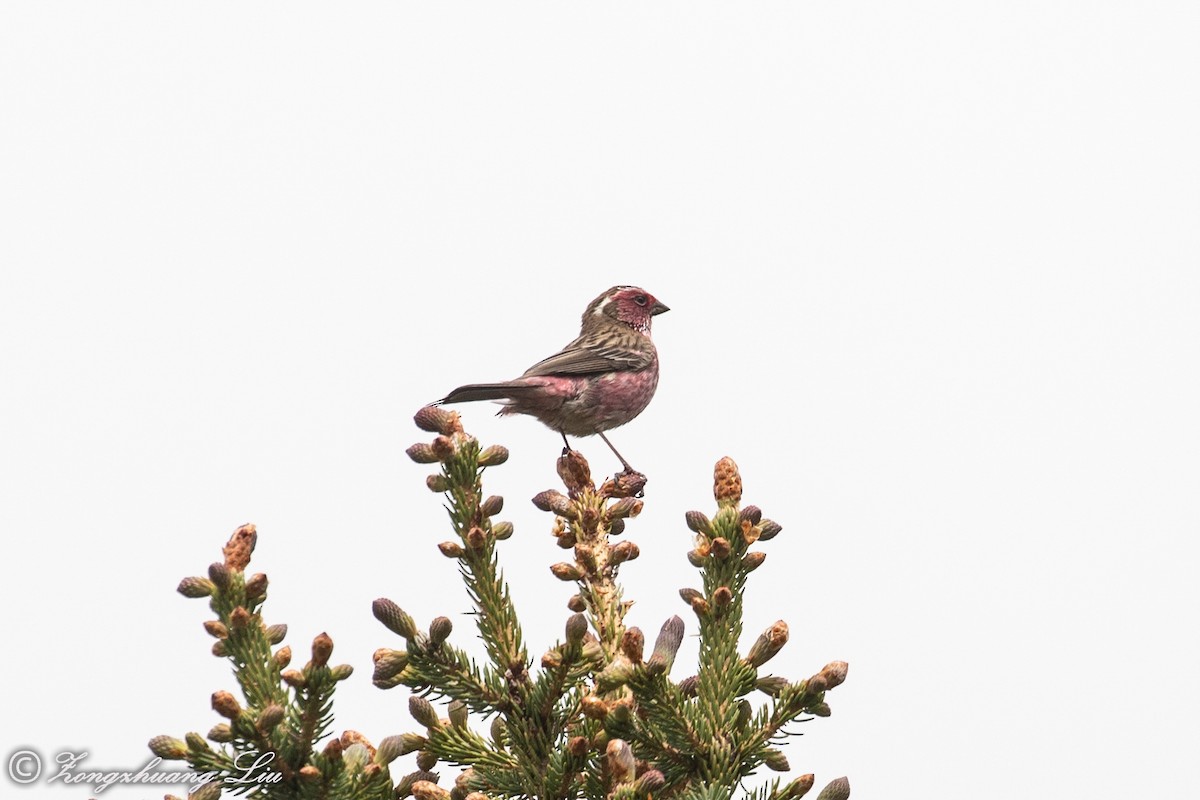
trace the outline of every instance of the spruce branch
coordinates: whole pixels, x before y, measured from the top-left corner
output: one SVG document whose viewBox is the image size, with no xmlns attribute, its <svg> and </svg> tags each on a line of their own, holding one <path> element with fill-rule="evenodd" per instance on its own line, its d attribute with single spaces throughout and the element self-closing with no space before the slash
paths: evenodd
<svg viewBox="0 0 1200 800">
<path fill-rule="evenodd" d="M 566 492 L 550 488 L 533 497 L 534 506 L 553 515 L 552 537 L 572 557 L 550 566 L 555 578 L 574 584 L 564 638 L 545 651 L 536 667 L 530 662 L 507 585 L 500 570 L 496 544 L 512 535 L 511 523 L 493 521 L 504 501 L 483 493 L 482 472 L 506 459 L 507 451 L 498 446 L 484 449 L 464 431 L 458 415 L 434 406 L 417 412 L 416 423 L 436 437 L 407 450 L 415 462 L 441 466 L 425 483 L 444 497 L 455 538 L 437 545 L 442 554 L 456 561 L 476 615 L 489 663 L 481 668 L 449 643 L 450 621 L 440 617 L 424 632 L 392 601 L 376 600 L 375 616 L 406 641 L 405 650 L 380 649 L 375 656 L 375 681 L 382 689 L 404 684 L 417 693 L 410 709 L 425 733 L 405 734 L 405 750 L 419 749 L 418 766 L 427 771 L 439 760 L 467 768 L 449 790 L 423 774 L 398 786 L 422 800 L 525 798 L 609 800 L 648 800 L 652 798 L 730 799 L 743 780 L 761 767 L 784 773 L 791 768 L 782 749 L 792 723 L 830 714 L 825 694 L 846 679 L 845 662 L 833 662 L 805 681 L 758 673 L 789 640 L 787 623 L 774 622 L 743 655 L 739 651 L 746 583 L 767 557 L 759 548 L 782 530 L 753 506 L 741 507 L 742 479 L 732 459 L 720 459 L 714 471 L 715 516 L 689 511 L 684 520 L 697 537 L 687 559 L 700 570 L 700 586 L 679 592 L 699 622 L 700 655 L 697 673 L 677 682 L 670 677 L 686 626 L 678 616 L 665 621 L 647 656 L 645 634 L 625 622 L 630 606 L 618 581 L 620 566 L 639 557 L 639 547 L 623 537 L 627 521 L 641 513 L 643 476 L 622 473 L 596 487 L 584 456 L 568 449 L 555 463 Z M 811 774 L 784 783 L 776 780 L 744 796 L 755 800 L 796 800 L 813 786 Z M 490 736 L 484 737 L 466 725 L 469 712 L 492 719 Z M 448 719 L 441 719 L 425 697 L 452 699 Z M 833 797 L 848 796 L 848 784 L 842 778 L 826 787 Z"/>
<path fill-rule="evenodd" d="M 354 672 L 348 664 L 329 666 L 334 641 L 323 632 L 313 640 L 310 660 L 302 670 L 287 669 L 292 657 L 290 646 L 271 651 L 286 635 L 286 625 L 265 625 L 261 611 L 266 600 L 268 581 L 265 574 L 244 575 L 258 538 L 254 525 L 245 525 L 236 530 L 223 550 L 224 560 L 210 565 L 207 578 L 193 577 L 182 580 L 177 591 L 189 598 L 207 597 L 217 618 L 204 623 L 205 630 L 216 639 L 213 654 L 230 660 L 242 699 L 223 689 L 211 694 L 211 707 L 227 721 L 215 725 L 207 734 L 212 746 L 198 733 L 188 733 L 183 741 L 165 735 L 150 739 L 149 749 L 162 758 L 186 761 L 195 772 L 219 776 L 190 796 L 218 798 L 223 788 L 235 794 L 255 791 L 255 796 L 276 800 L 324 797 L 352 800 L 388 800 L 395 794 L 385 762 L 374 762 L 375 748 L 363 737 L 349 730 L 319 752 L 314 749 L 331 725 L 334 688 Z"/>
</svg>

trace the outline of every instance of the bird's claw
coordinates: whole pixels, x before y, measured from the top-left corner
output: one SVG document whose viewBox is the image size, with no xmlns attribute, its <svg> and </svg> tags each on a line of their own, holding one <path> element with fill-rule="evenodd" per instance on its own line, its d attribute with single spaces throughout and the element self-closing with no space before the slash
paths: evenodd
<svg viewBox="0 0 1200 800">
<path fill-rule="evenodd" d="M 644 497 L 644 487 L 647 482 L 647 476 L 630 468 L 626 468 L 622 472 L 616 473 L 601 487 L 601 493 L 610 498 L 633 497 Z"/>
</svg>

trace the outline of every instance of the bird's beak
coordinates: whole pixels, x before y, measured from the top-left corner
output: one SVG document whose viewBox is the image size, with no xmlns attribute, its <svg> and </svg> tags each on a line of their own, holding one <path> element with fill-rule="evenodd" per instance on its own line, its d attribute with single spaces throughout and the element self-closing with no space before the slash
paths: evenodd
<svg viewBox="0 0 1200 800">
<path fill-rule="evenodd" d="M 650 312 L 651 316 L 657 315 L 669 311 L 669 307 L 660 302 L 656 301 L 650 308 Z"/>
</svg>

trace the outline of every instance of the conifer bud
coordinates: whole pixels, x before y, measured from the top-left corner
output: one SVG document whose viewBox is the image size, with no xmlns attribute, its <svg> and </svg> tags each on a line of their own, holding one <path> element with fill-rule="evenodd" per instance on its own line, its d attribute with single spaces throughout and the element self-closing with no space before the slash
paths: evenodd
<svg viewBox="0 0 1200 800">
<path fill-rule="evenodd" d="M 348 729 L 342 732 L 341 741 L 344 750 L 344 755 L 347 761 L 353 760 L 364 766 L 375 754 L 375 748 L 366 736 L 356 731 Z M 354 745 L 358 745 L 361 749 L 356 749 Z M 363 750 L 366 754 L 360 754 Z"/>
<path fill-rule="evenodd" d="M 581 525 L 587 530 L 593 530 L 599 523 L 601 516 L 599 511 L 593 507 L 587 505 L 582 511 L 580 518 Z"/>
<path fill-rule="evenodd" d="M 507 738 L 507 730 L 506 723 L 502 716 L 496 715 L 493 719 L 489 727 L 489 733 L 493 743 L 502 748 L 506 746 Z"/>
<path fill-rule="evenodd" d="M 409 700 L 409 710 L 412 717 L 420 724 L 431 729 L 439 729 L 441 725 L 436 712 L 432 704 L 424 698 L 416 696 L 412 696 Z"/>
<path fill-rule="evenodd" d="M 625 658 L 617 658 L 596 675 L 596 686 L 599 691 L 604 692 L 610 691 L 626 684 L 633 675 L 633 667 Z"/>
<path fill-rule="evenodd" d="M 567 745 L 567 751 L 573 757 L 578 759 L 584 757 L 587 753 L 589 749 L 589 743 L 587 738 L 583 736 L 576 736 L 569 739 Z"/>
<path fill-rule="evenodd" d="M 577 581 L 583 577 L 583 573 L 576 565 L 564 562 L 553 564 L 550 568 L 555 577 L 563 581 Z"/>
<path fill-rule="evenodd" d="M 756 688 L 771 697 L 777 697 L 782 691 L 788 687 L 789 683 L 785 678 L 777 676 L 768 676 L 757 679 L 756 683 Z"/>
<path fill-rule="evenodd" d="M 815 778 L 814 774 L 805 774 L 795 779 L 789 783 L 779 792 L 771 800 L 798 800 L 812 788 Z"/>
<path fill-rule="evenodd" d="M 698 534 L 705 536 L 711 536 L 713 531 L 711 522 L 707 516 L 699 511 L 689 511 L 685 513 L 685 521 L 689 529 Z"/>
<path fill-rule="evenodd" d="M 185 742 L 189 750 L 193 752 L 210 754 L 214 752 L 199 733 L 191 732 L 185 735 Z"/>
<path fill-rule="evenodd" d="M 452 441 L 449 437 L 442 435 L 438 435 L 431 443 L 431 449 L 439 461 L 446 461 L 454 454 L 454 446 Z"/>
<path fill-rule="evenodd" d="M 331 679 L 336 682 L 344 681 L 352 675 L 354 670 L 353 666 L 349 664 L 340 664 L 331 668 L 329 674 Z"/>
<path fill-rule="evenodd" d="M 230 580 L 230 569 L 221 562 L 214 562 L 209 567 L 209 577 L 212 583 L 217 589 L 224 590 L 228 588 Z"/>
<path fill-rule="evenodd" d="M 268 585 L 268 579 L 266 573 L 256 573 L 245 583 L 245 592 L 247 599 L 252 600 L 258 599 L 265 596 Z"/>
<path fill-rule="evenodd" d="M 486 547 L 487 541 L 487 536 L 484 530 L 478 526 L 472 526 L 468 531 L 465 538 L 466 544 L 471 550 L 478 551 L 482 551 Z"/>
<path fill-rule="evenodd" d="M 618 500 L 607 507 L 605 514 L 608 520 L 622 519 L 636 517 L 641 511 L 643 507 L 643 501 L 632 497 L 626 497 Z"/>
<path fill-rule="evenodd" d="M 766 553 L 761 551 L 757 551 L 748 552 L 742 559 L 742 563 L 744 570 L 748 573 L 753 571 L 759 567 L 765 561 Z"/>
<path fill-rule="evenodd" d="M 513 523 L 509 521 L 501 521 L 492 524 L 492 536 L 497 540 L 503 541 L 511 537 L 514 531 Z"/>
<path fill-rule="evenodd" d="M 449 704 L 448 711 L 448 715 L 451 725 L 457 728 L 461 729 L 466 727 L 469 716 L 469 711 L 466 703 L 461 700 L 454 700 Z"/>
<path fill-rule="evenodd" d="M 280 677 L 284 682 L 293 688 L 298 689 L 304 689 L 307 685 L 307 681 L 302 673 L 293 669 L 282 671 Z"/>
<path fill-rule="evenodd" d="M 599 666 L 604 664 L 605 660 L 604 650 L 597 640 L 588 640 L 583 643 L 582 652 L 582 661 L 590 663 Z"/>
<path fill-rule="evenodd" d="M 215 642 L 212 646 L 211 651 L 214 656 L 219 658 L 228 656 L 229 652 L 226 640 L 222 639 Z"/>
<path fill-rule="evenodd" d="M 786 622 L 779 620 L 763 632 L 755 642 L 746 658 L 747 662 L 754 667 L 760 667 L 776 655 L 788 640 L 789 634 Z"/>
<path fill-rule="evenodd" d="M 758 507 L 753 505 L 749 505 L 741 509 L 739 516 L 739 521 L 743 522 L 747 521 L 752 525 L 757 525 L 761 519 L 762 513 Z"/>
<path fill-rule="evenodd" d="M 212 727 L 208 733 L 207 738 L 212 741 L 219 743 L 228 743 L 232 741 L 233 735 L 231 726 L 226 723 L 221 723 Z"/>
<path fill-rule="evenodd" d="M 411 445 L 405 452 L 415 463 L 422 464 L 437 463 L 440 459 L 430 444 L 421 442 Z"/>
<path fill-rule="evenodd" d="M 442 616 L 438 616 L 431 622 L 429 630 L 429 643 L 432 648 L 440 646 L 448 637 L 452 631 L 453 627 L 452 622 L 449 618 Z"/>
<path fill-rule="evenodd" d="M 315 783 L 321 779 L 321 771 L 315 766 L 310 764 L 304 766 L 298 771 L 298 775 L 301 781 L 305 783 Z"/>
<path fill-rule="evenodd" d="M 582 641 L 588 629 L 588 625 L 586 617 L 582 613 L 577 613 L 568 618 L 565 628 L 565 634 L 567 642 L 572 645 L 579 645 Z"/>
<path fill-rule="evenodd" d="M 765 751 L 763 763 L 770 769 L 777 772 L 786 772 L 790 770 L 790 766 L 786 757 L 782 751 L 774 748 L 769 748 Z"/>
<path fill-rule="evenodd" d="M 206 782 L 188 795 L 189 800 L 219 800 L 221 794 L 222 782 L 218 780 Z"/>
<path fill-rule="evenodd" d="M 714 591 L 712 600 L 715 607 L 722 609 L 726 608 L 733 603 L 733 592 L 726 586 L 720 586 Z"/>
<path fill-rule="evenodd" d="M 459 774 L 455 780 L 455 789 L 459 790 L 463 800 L 467 797 L 472 787 L 478 780 L 478 776 L 473 768 L 468 768 Z"/>
<path fill-rule="evenodd" d="M 661 674 L 669 672 L 682 641 L 685 627 L 682 619 L 675 615 L 664 623 L 656 640 L 653 652 L 646 664 L 646 670 L 651 674 Z"/>
<path fill-rule="evenodd" d="M 428 432 L 439 433 L 443 435 L 450 435 L 462 429 L 458 422 L 458 414 L 437 406 L 430 405 L 422 408 L 414 415 L 414 421 L 417 427 Z"/>
<path fill-rule="evenodd" d="M 580 593 L 570 597 L 567 604 L 569 610 L 580 613 L 586 610 L 586 602 Z"/>
<path fill-rule="evenodd" d="M 434 782 L 438 779 L 438 775 L 424 770 L 419 770 L 402 777 L 395 787 L 394 796 L 397 800 L 403 800 L 412 795 L 412 787 L 419 781 L 427 781 Z"/>
<path fill-rule="evenodd" d="M 693 610 L 699 618 L 706 618 L 711 612 L 711 605 L 703 598 L 696 598 L 690 602 Z"/>
<path fill-rule="evenodd" d="M 552 512 L 559 516 L 572 520 L 578 520 L 579 516 L 578 510 L 567 497 L 555 490 L 547 490 L 540 493 L 533 498 L 534 505 L 541 510 Z"/>
<path fill-rule="evenodd" d="M 436 493 L 443 493 L 449 491 L 452 485 L 448 477 L 442 474 L 432 474 L 426 477 L 426 484 L 430 491 Z"/>
<path fill-rule="evenodd" d="M 491 495 L 484 500 L 480 507 L 481 513 L 486 516 L 494 516 L 502 511 L 504 503 L 503 496 Z"/>
<path fill-rule="evenodd" d="M 624 541 L 612 548 L 610 552 L 610 563 L 614 564 L 618 564 L 638 558 L 640 554 L 640 550 L 637 545 L 630 541 Z"/>
<path fill-rule="evenodd" d="M 812 694 L 819 694 L 827 691 L 828 685 L 824 675 L 819 673 L 810 677 L 805 683 L 806 687 L 806 691 Z"/>
<path fill-rule="evenodd" d="M 691 675 L 679 682 L 678 686 L 681 693 L 684 697 L 696 697 L 698 688 L 698 675 Z"/>
<path fill-rule="evenodd" d="M 225 564 L 231 571 L 242 572 L 248 565 L 257 540 L 257 533 L 254 524 L 245 524 L 237 529 L 222 549 Z"/>
<path fill-rule="evenodd" d="M 576 538 L 573 531 L 567 531 L 564 532 L 556 538 L 556 544 L 563 549 L 570 549 L 576 546 Z"/>
<path fill-rule="evenodd" d="M 414 733 L 405 733 L 393 738 L 398 739 L 398 751 L 397 755 L 405 755 L 419 750 L 426 746 L 428 742 L 426 738 Z"/>
<path fill-rule="evenodd" d="M 815 800 L 847 800 L 850 796 L 850 786 L 847 777 L 840 777 L 831 782 L 821 791 Z"/>
<path fill-rule="evenodd" d="M 692 566 L 699 568 L 703 568 L 706 564 L 707 551 L 698 548 L 689 551 L 687 554 L 687 559 Z"/>
<path fill-rule="evenodd" d="M 829 663 L 822 669 L 820 673 L 825 679 L 829 689 L 835 688 L 844 682 L 848 673 L 848 663 L 843 661 L 835 661 Z"/>
<path fill-rule="evenodd" d="M 758 525 L 760 532 L 759 537 L 759 541 L 768 541 L 776 536 L 781 532 L 782 528 L 778 523 L 770 520 L 764 520 Z"/>
<path fill-rule="evenodd" d="M 373 612 L 377 619 L 381 622 L 390 630 L 406 639 L 413 639 L 417 633 L 414 619 L 391 600 L 384 598 L 379 598 L 373 602 Z"/>
<path fill-rule="evenodd" d="M 465 552 L 464 548 L 457 542 L 450 541 L 446 541 L 439 544 L 438 548 L 443 555 L 449 558 L 460 558 Z"/>
<path fill-rule="evenodd" d="M 326 666 L 333 650 L 333 643 L 331 638 L 327 633 L 323 632 L 314 638 L 311 651 L 312 655 L 311 664 L 316 667 L 322 667 Z"/>
<path fill-rule="evenodd" d="M 274 653 L 272 657 L 272 661 L 275 667 L 281 670 L 287 667 L 291 660 L 292 652 L 289 646 L 284 646 Z"/>
<path fill-rule="evenodd" d="M 231 693 L 222 690 L 214 693 L 211 698 L 212 708 L 219 714 L 231 720 L 237 719 L 241 713 L 241 707 Z"/>
<path fill-rule="evenodd" d="M 626 527 L 625 519 L 612 519 L 609 524 L 609 535 L 614 537 L 619 536 L 623 533 Z"/>
<path fill-rule="evenodd" d="M 402 735 L 392 735 L 385 738 L 379 742 L 373 759 L 373 763 L 381 765 L 386 765 L 390 763 L 402 754 Z"/>
<path fill-rule="evenodd" d="M 679 595 L 684 601 L 690 605 L 698 598 L 702 599 L 704 597 L 702 592 L 693 588 L 684 588 L 679 590 Z"/>
<path fill-rule="evenodd" d="M 643 632 L 638 627 L 631 627 L 623 634 L 620 647 L 624 655 L 635 665 L 642 663 L 643 658 L 645 641 Z"/>
<path fill-rule="evenodd" d="M 215 638 L 222 639 L 228 637 L 228 629 L 223 623 L 218 620 L 208 620 L 203 623 L 204 630 Z"/>
<path fill-rule="evenodd" d="M 157 756 L 165 760 L 181 760 L 187 758 L 188 750 L 185 742 L 176 738 L 165 735 L 161 735 L 152 738 L 148 743 L 149 749 Z"/>
<path fill-rule="evenodd" d="M 595 573 L 599 568 L 596 554 L 596 550 L 592 545 L 585 543 L 579 543 L 575 549 L 575 559 L 578 566 L 587 573 Z"/>
<path fill-rule="evenodd" d="M 177 588 L 178 592 L 186 597 L 193 598 L 197 598 L 209 596 L 213 593 L 215 586 L 211 580 L 201 577 L 188 577 L 181 580 Z"/>
<path fill-rule="evenodd" d="M 635 773 L 635 760 L 630 745 L 622 739 L 611 739 L 606 748 L 606 760 L 609 774 L 614 784 L 633 781 Z"/>
<path fill-rule="evenodd" d="M 726 456 L 719 460 L 714 469 L 714 496 L 720 507 L 736 505 L 740 501 L 742 494 L 742 482 L 736 463 L 730 458 Z"/>
<path fill-rule="evenodd" d="M 272 703 L 262 710 L 256 724 L 260 731 L 270 731 L 283 721 L 285 714 L 284 708 L 278 704 Z"/>
<path fill-rule="evenodd" d="M 831 707 L 826 703 L 822 702 L 815 706 L 810 707 L 808 711 L 819 717 L 829 717 L 831 714 Z"/>
<path fill-rule="evenodd" d="M 288 628 L 286 624 L 276 624 L 267 627 L 265 631 L 268 641 L 272 644 L 279 644 L 286 636 Z"/>
<path fill-rule="evenodd" d="M 417 753 L 416 763 L 419 769 L 424 770 L 431 770 L 437 763 L 437 756 L 433 753 L 427 750 L 422 750 Z"/>
<path fill-rule="evenodd" d="M 718 537 L 712 540 L 710 548 L 710 552 L 714 558 L 722 561 L 728 559 L 731 553 L 731 546 L 729 541 L 722 537 Z"/>
<path fill-rule="evenodd" d="M 451 800 L 450 792 L 434 783 L 427 780 L 419 780 L 412 784 L 411 791 L 416 800 Z"/>
<path fill-rule="evenodd" d="M 633 788 L 635 797 L 645 796 L 649 797 L 663 787 L 666 784 L 665 777 L 661 771 L 654 769 L 650 769 L 637 778 Z"/>
<path fill-rule="evenodd" d="M 509 452 L 507 448 L 501 445 L 492 445 L 482 451 L 478 460 L 478 465 L 482 467 L 488 467 L 501 465 L 507 461 L 509 457 Z"/>
<path fill-rule="evenodd" d="M 602 720 L 608 715 L 608 706 L 604 701 L 595 695 L 590 694 L 583 697 L 581 701 L 581 710 L 584 715 L 591 719 Z"/>
<path fill-rule="evenodd" d="M 329 740 L 323 749 L 322 754 L 327 758 L 335 762 L 340 761 L 343 755 L 344 747 L 340 739 L 334 738 Z"/>
<path fill-rule="evenodd" d="M 557 649 L 550 649 L 541 658 L 540 663 L 542 668 L 548 670 L 557 670 L 562 666 L 563 660 L 563 654 Z"/>
<path fill-rule="evenodd" d="M 229 624 L 232 629 L 244 629 L 249 625 L 252 618 L 248 610 L 244 607 L 239 605 L 232 610 L 229 617 Z"/>
</svg>

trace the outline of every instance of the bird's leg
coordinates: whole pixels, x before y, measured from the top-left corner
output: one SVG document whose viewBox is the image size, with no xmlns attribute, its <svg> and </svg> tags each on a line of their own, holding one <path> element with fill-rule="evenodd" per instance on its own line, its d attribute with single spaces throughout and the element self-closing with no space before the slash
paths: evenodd
<svg viewBox="0 0 1200 800">
<path fill-rule="evenodd" d="M 563 456 L 565 456 L 572 452 L 572 448 L 570 446 L 566 436 L 564 432 L 560 431 L 564 444 Z"/>
<path fill-rule="evenodd" d="M 626 473 L 637 473 L 615 448 L 601 430 L 596 432 L 600 437 L 609 447 L 621 462 L 624 468 Z"/>
</svg>

